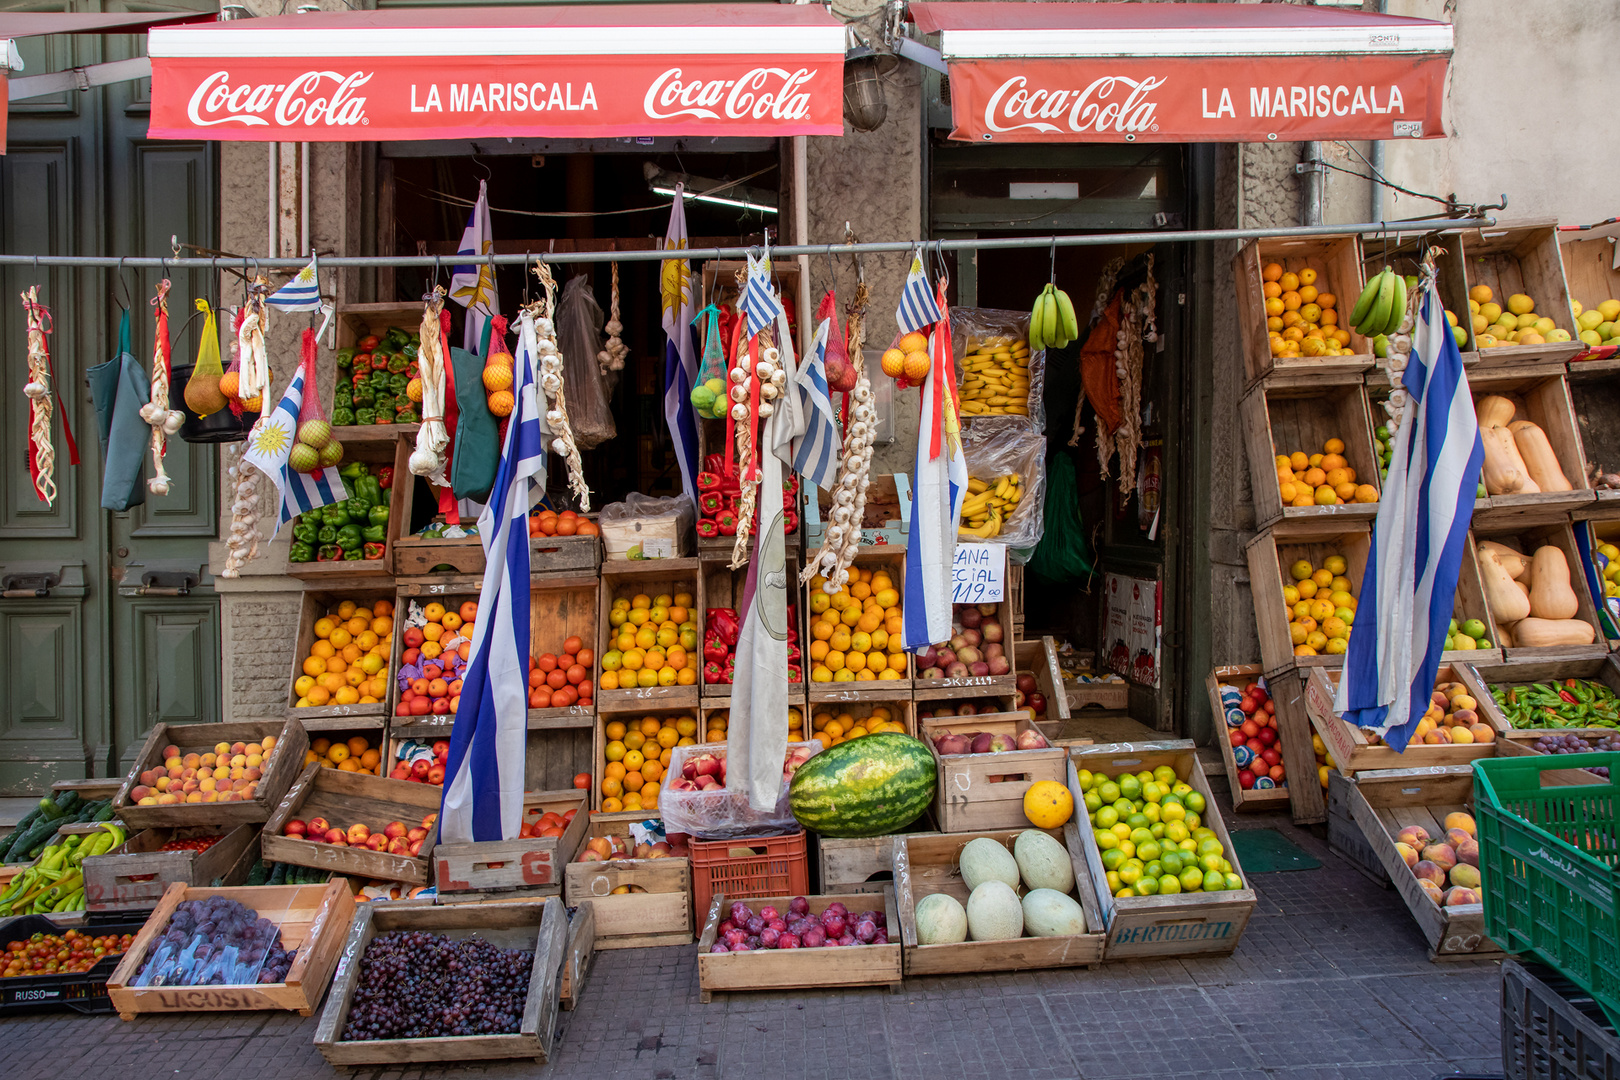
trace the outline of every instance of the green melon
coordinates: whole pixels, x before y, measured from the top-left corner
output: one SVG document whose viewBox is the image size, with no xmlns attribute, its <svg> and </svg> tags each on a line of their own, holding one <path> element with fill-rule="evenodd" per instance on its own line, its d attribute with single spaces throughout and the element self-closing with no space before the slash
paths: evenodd
<svg viewBox="0 0 1620 1080">
<path fill-rule="evenodd" d="M 1024 928 L 1024 914 L 1019 898 L 1013 889 L 1003 881 L 991 879 L 972 889 L 965 909 L 970 938 L 976 941 L 1017 939 L 1022 936 Z"/>
<path fill-rule="evenodd" d="M 813 756 L 796 770 L 790 788 L 790 808 L 796 820 L 806 828 L 829 837 L 867 837 L 896 833 L 917 819 L 932 803 L 936 786 L 936 763 L 925 744 L 902 734 L 884 733 L 855 738 Z"/>
</svg>

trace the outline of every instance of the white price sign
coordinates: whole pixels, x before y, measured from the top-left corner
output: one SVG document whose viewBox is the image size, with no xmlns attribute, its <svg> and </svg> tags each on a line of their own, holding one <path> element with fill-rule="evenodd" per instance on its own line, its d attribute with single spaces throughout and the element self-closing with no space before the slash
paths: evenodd
<svg viewBox="0 0 1620 1080">
<path fill-rule="evenodd" d="M 1006 546 L 1002 544 L 957 543 L 953 567 L 952 604 L 998 603 L 1005 599 L 1006 557 Z"/>
</svg>

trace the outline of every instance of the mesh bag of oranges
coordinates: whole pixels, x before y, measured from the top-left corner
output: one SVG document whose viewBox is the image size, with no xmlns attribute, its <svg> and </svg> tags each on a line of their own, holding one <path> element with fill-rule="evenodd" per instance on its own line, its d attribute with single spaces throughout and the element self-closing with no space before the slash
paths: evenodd
<svg viewBox="0 0 1620 1080">
<path fill-rule="evenodd" d="M 386 599 L 367 604 L 347 599 L 314 620 L 314 638 L 293 687 L 297 708 L 333 705 L 378 704 L 385 700 L 393 630 L 394 605 Z"/>
<path fill-rule="evenodd" d="M 1329 290 L 1331 285 L 1310 267 L 1288 272 L 1280 263 L 1272 262 L 1262 268 L 1262 291 L 1271 355 L 1280 358 L 1322 358 L 1353 354 L 1348 326 L 1341 326 L 1337 296 Z"/>
<path fill-rule="evenodd" d="M 669 768 L 675 747 L 695 745 L 699 723 L 693 713 L 671 715 L 607 720 L 603 727 L 604 750 L 599 789 L 604 813 L 656 811 L 663 779 Z M 723 727 L 718 741 L 725 741 Z"/>
<path fill-rule="evenodd" d="M 887 569 L 849 567 L 850 582 L 833 595 L 823 590 L 826 580 L 821 574 L 812 578 L 809 597 L 811 682 L 819 683 L 889 681 L 907 678 L 907 658 L 902 645 L 903 614 L 900 594 Z"/>
<path fill-rule="evenodd" d="M 1275 458 L 1280 499 L 1284 507 L 1307 507 L 1378 503 L 1379 491 L 1371 484 L 1362 481 L 1344 456 L 1345 443 L 1337 437 L 1325 441 L 1321 452 L 1307 455 L 1303 450 L 1287 454 L 1279 453 Z"/>
</svg>

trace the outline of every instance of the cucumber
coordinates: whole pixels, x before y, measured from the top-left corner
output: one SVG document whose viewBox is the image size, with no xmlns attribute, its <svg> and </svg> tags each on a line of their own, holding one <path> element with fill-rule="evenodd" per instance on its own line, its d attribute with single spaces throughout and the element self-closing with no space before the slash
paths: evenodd
<svg viewBox="0 0 1620 1080">
<path fill-rule="evenodd" d="M 287 883 L 288 869 L 288 864 L 278 862 L 274 864 L 274 868 L 268 880 L 268 884 L 273 885 L 282 885 Z"/>
<path fill-rule="evenodd" d="M 246 882 L 247 886 L 257 886 L 266 884 L 270 873 L 269 868 L 262 859 L 258 859 L 250 871 Z"/>
<path fill-rule="evenodd" d="M 68 790 L 61 793 L 55 800 L 58 808 L 64 813 L 74 812 L 83 800 L 77 791 Z"/>
<path fill-rule="evenodd" d="M 7 854 L 15 843 L 17 839 L 37 822 L 43 812 L 37 807 L 23 817 L 13 828 L 12 832 L 5 837 L 0 839 L 0 858 Z"/>
<path fill-rule="evenodd" d="M 111 821 L 115 816 L 115 810 L 111 800 L 107 800 L 102 804 L 100 809 L 88 820 L 97 823 Z"/>
<path fill-rule="evenodd" d="M 42 816 L 26 833 L 20 834 L 5 857 L 5 862 L 14 864 L 32 860 L 55 833 L 60 823 L 58 819 Z"/>
<path fill-rule="evenodd" d="M 47 796 L 42 798 L 39 803 L 38 808 L 44 818 L 57 819 L 65 815 L 61 807 L 54 801 Z"/>
</svg>

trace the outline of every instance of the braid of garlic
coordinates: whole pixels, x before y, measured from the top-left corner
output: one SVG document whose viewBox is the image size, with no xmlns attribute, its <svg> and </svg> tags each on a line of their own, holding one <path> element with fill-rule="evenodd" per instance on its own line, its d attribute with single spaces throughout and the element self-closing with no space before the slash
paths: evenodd
<svg viewBox="0 0 1620 1080">
<path fill-rule="evenodd" d="M 163 465 L 167 435 L 178 433 L 184 421 L 184 413 L 170 408 L 169 360 L 170 348 L 167 332 L 167 295 L 171 287 L 171 281 L 165 278 L 159 284 L 156 297 L 151 301 L 158 312 L 149 400 L 140 410 L 140 415 L 151 427 L 150 445 L 153 457 L 155 475 L 147 481 L 149 490 L 156 496 L 168 495 L 171 481 Z"/>
<path fill-rule="evenodd" d="M 590 490 L 584 478 L 582 458 L 575 442 L 567 410 L 562 357 L 557 345 L 554 321 L 556 282 L 546 262 L 537 260 L 535 272 L 544 289 L 545 299 L 531 306 L 536 332 L 536 348 L 540 364 L 540 386 L 549 403 L 546 417 L 553 434 L 551 449 L 565 460 L 570 489 L 579 503 L 579 511 L 584 514 L 590 510 Z"/>
<path fill-rule="evenodd" d="M 612 279 L 609 318 L 605 327 L 608 336 L 603 349 L 598 353 L 599 370 L 605 375 L 610 372 L 623 370 L 630 348 L 624 345 L 620 337 L 624 328 L 620 316 L 620 290 L 618 265 L 615 261 L 611 266 Z"/>
<path fill-rule="evenodd" d="M 875 432 L 875 412 L 870 382 L 864 362 L 864 313 L 869 297 L 868 288 L 861 282 L 851 307 L 848 338 L 848 352 L 858 378 L 852 396 L 854 402 L 843 447 L 839 475 L 832 494 L 832 505 L 821 548 L 808 560 L 800 576 L 801 582 L 808 583 L 819 573 L 825 577 L 824 591 L 834 595 L 849 581 L 849 568 L 858 554 L 869 482 Z"/>
<path fill-rule="evenodd" d="M 231 481 L 231 498 L 232 520 L 227 539 L 227 561 L 219 576 L 233 579 L 239 577 L 241 565 L 257 556 L 260 537 L 257 530 L 257 515 L 259 499 L 258 484 L 259 470 L 243 462 L 243 452 L 249 443 L 245 442 L 230 448 L 231 461 L 227 473 Z M 255 424 L 255 429 L 266 421 L 262 419 Z"/>
</svg>

